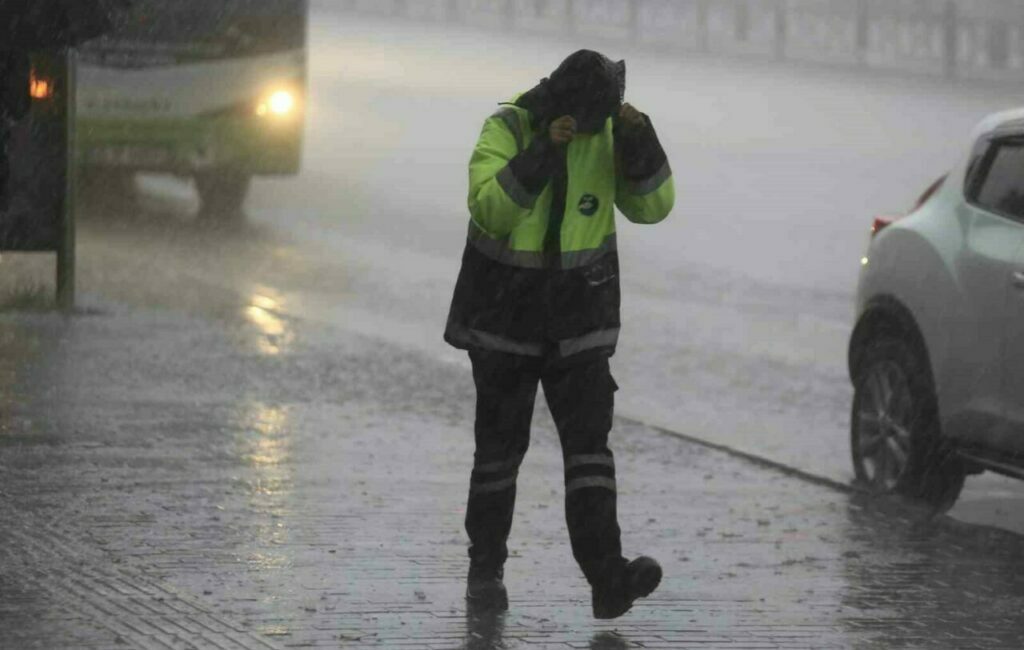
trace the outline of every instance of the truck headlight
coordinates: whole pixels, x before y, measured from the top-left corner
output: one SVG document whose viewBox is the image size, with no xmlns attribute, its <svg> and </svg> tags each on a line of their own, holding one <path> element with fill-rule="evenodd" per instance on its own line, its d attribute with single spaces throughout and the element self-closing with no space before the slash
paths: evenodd
<svg viewBox="0 0 1024 650">
<path fill-rule="evenodd" d="M 257 105 L 256 114 L 261 117 L 277 117 L 282 118 L 290 116 L 296 111 L 298 104 L 297 98 L 294 93 L 288 90 L 281 89 L 273 92 L 268 95 Z"/>
</svg>

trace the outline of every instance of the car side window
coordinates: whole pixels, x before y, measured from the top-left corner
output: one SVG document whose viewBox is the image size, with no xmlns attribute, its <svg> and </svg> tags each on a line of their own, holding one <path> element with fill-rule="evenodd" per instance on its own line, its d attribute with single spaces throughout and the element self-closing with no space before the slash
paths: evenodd
<svg viewBox="0 0 1024 650">
<path fill-rule="evenodd" d="M 979 207 L 1024 222 L 1024 141 L 1014 140 L 994 143 L 982 162 L 975 181 L 971 183 L 969 198 Z"/>
<path fill-rule="evenodd" d="M 992 146 L 990 136 L 985 136 L 977 141 L 972 150 L 965 178 L 965 195 L 973 200 L 976 194 L 975 189 L 978 183 L 979 171 L 986 156 Z"/>
</svg>

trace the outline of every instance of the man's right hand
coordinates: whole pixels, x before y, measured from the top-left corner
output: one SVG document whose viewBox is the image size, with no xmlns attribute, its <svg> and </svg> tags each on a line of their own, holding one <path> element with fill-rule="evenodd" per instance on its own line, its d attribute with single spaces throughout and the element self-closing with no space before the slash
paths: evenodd
<svg viewBox="0 0 1024 650">
<path fill-rule="evenodd" d="M 576 133 L 577 125 L 575 119 L 571 116 L 566 115 L 557 119 L 550 124 L 549 131 L 549 136 L 551 141 L 557 145 L 567 145 L 573 140 Z"/>
</svg>

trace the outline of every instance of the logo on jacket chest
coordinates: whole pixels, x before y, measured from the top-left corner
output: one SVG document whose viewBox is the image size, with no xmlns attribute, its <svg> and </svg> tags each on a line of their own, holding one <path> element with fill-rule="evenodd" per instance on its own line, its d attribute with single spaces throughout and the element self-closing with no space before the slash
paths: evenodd
<svg viewBox="0 0 1024 650">
<path fill-rule="evenodd" d="M 587 193 L 582 196 L 578 204 L 578 211 L 585 216 L 593 216 L 598 210 L 600 206 L 600 201 L 595 195 Z"/>
</svg>

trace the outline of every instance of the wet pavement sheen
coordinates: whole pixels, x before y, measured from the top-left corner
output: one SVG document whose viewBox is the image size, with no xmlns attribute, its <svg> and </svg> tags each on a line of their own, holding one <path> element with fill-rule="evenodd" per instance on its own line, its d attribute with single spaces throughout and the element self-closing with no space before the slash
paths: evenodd
<svg viewBox="0 0 1024 650">
<path fill-rule="evenodd" d="M 512 609 L 503 616 L 467 613 L 461 594 L 466 565 L 461 522 L 471 460 L 472 384 L 466 369 L 319 324 L 276 316 L 272 298 L 239 297 L 238 306 L 218 295 L 199 302 L 220 305 L 218 316 L 102 305 L 99 313 L 69 319 L 48 315 L 0 316 L 0 514 L 0 648 L 206 647 L 491 648 L 1020 648 L 1024 639 L 1024 544 L 1013 534 L 935 518 L 900 503 L 870 500 L 830 491 L 619 419 L 612 439 L 619 463 L 621 520 L 627 554 L 649 553 L 662 561 L 667 576 L 657 593 L 618 621 L 596 622 L 590 617 L 588 589 L 572 560 L 563 521 L 560 455 L 548 415 L 538 407 L 533 445 L 519 479 L 518 511 L 506 574 Z"/>
</svg>

